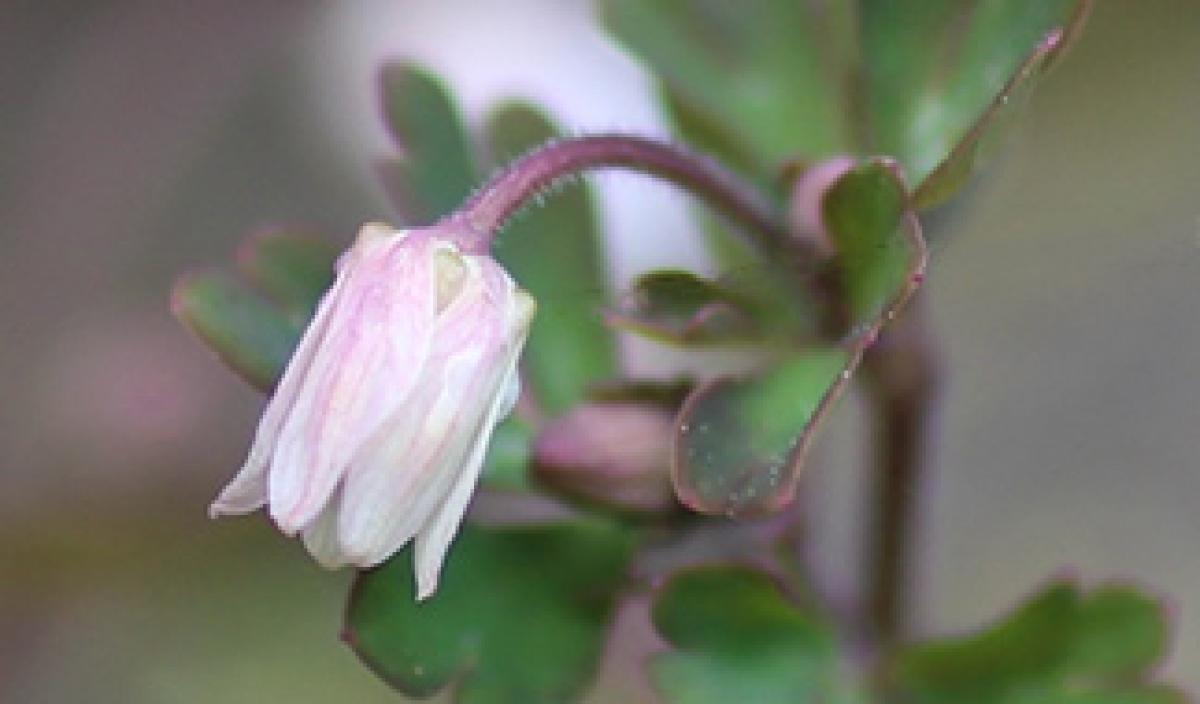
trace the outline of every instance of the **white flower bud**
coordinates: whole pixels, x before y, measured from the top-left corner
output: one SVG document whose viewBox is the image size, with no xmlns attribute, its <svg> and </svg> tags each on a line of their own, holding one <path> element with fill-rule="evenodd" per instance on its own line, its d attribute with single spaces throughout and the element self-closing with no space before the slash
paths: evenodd
<svg viewBox="0 0 1200 704">
<path fill-rule="evenodd" d="M 374 567 L 414 539 L 418 599 L 432 595 L 447 550 L 461 522 L 481 471 L 487 445 L 497 423 L 512 410 L 518 392 L 517 363 L 536 305 L 491 257 L 464 254 L 435 230 L 396 231 L 384 225 L 368 224 L 337 264 L 337 278 L 320 303 L 264 413 L 245 466 L 210 507 L 211 515 L 246 513 L 266 505 L 274 522 L 288 535 L 301 534 L 308 551 L 325 567 Z"/>
</svg>

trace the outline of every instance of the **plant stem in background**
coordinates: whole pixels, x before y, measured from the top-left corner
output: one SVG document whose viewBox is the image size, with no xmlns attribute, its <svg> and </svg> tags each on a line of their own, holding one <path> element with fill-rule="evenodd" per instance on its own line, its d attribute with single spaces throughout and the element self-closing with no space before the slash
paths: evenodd
<svg viewBox="0 0 1200 704">
<path fill-rule="evenodd" d="M 869 617 L 873 640 L 884 649 L 904 637 L 906 625 L 904 618 L 912 609 L 910 594 L 913 577 L 913 548 L 921 483 L 928 470 L 938 391 L 938 364 L 934 342 L 927 329 L 922 299 L 919 295 L 910 304 L 908 310 L 888 327 L 878 342 L 867 354 L 864 361 L 873 412 L 876 459 L 874 509 L 867 512 L 874 520 L 868 535 Z"/>
<path fill-rule="evenodd" d="M 778 213 L 757 191 L 711 159 L 673 145 L 627 135 L 596 135 L 551 142 L 521 157 L 486 183 L 455 212 L 438 224 L 453 229 L 463 228 L 468 239 L 461 243 L 464 249 L 481 252 L 488 248 L 496 234 L 510 217 L 548 188 L 585 170 L 604 168 L 622 168 L 656 176 L 686 189 L 747 227 L 747 235 L 764 254 L 776 253 L 786 245 L 792 253 L 811 260 L 817 257 L 802 243 L 792 241 Z"/>
</svg>

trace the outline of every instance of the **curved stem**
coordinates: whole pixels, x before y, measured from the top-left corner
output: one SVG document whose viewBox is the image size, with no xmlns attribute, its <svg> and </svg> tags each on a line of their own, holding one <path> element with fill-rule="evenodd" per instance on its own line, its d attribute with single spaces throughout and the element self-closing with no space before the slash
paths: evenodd
<svg viewBox="0 0 1200 704">
<path fill-rule="evenodd" d="M 573 138 L 549 143 L 523 156 L 495 176 L 466 201 L 459 209 L 442 220 L 440 226 L 465 229 L 468 241 L 461 243 L 465 250 L 485 252 L 504 223 L 530 200 L 558 182 L 589 169 L 622 168 L 649 174 L 679 185 L 745 225 L 754 243 L 765 253 L 777 252 L 789 239 L 787 229 L 767 202 L 751 187 L 726 170 L 713 160 L 671 145 L 635 136 L 610 134 Z"/>
</svg>

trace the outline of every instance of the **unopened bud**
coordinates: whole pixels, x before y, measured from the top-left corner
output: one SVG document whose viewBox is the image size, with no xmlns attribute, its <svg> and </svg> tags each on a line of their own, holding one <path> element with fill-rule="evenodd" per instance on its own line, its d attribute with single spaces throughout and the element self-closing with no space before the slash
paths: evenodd
<svg viewBox="0 0 1200 704">
<path fill-rule="evenodd" d="M 576 498 L 629 511 L 652 513 L 669 511 L 677 505 L 668 472 L 671 445 L 674 427 L 674 414 L 662 406 L 639 403 L 597 403 L 578 406 L 566 415 L 548 424 L 539 435 L 534 446 L 534 467 L 539 480 L 549 486 Z"/>
<path fill-rule="evenodd" d="M 806 168 L 796 176 L 793 184 L 789 215 L 792 229 L 796 235 L 810 240 L 822 253 L 832 253 L 832 242 L 824 222 L 822 206 L 825 194 L 841 176 L 854 167 L 856 160 L 847 156 L 838 156 L 814 164 Z"/>
</svg>

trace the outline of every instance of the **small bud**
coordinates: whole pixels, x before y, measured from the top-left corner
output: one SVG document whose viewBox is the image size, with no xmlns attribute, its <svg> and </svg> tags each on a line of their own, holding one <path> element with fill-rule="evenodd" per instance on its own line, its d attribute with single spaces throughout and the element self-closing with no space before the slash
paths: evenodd
<svg viewBox="0 0 1200 704">
<path fill-rule="evenodd" d="M 793 183 L 790 211 L 790 222 L 792 229 L 797 235 L 811 240 L 821 252 L 832 253 L 832 243 L 824 223 L 822 204 L 826 193 L 841 176 L 854 167 L 855 159 L 845 156 L 839 156 L 819 162 L 806 168 L 797 175 Z"/>
<path fill-rule="evenodd" d="M 635 403 L 597 403 L 578 406 L 565 416 L 549 423 L 538 436 L 534 446 L 534 470 L 540 481 L 573 497 L 634 512 L 653 513 L 669 511 L 677 505 L 668 474 L 671 444 L 674 431 L 674 415 L 659 405 Z"/>
</svg>

